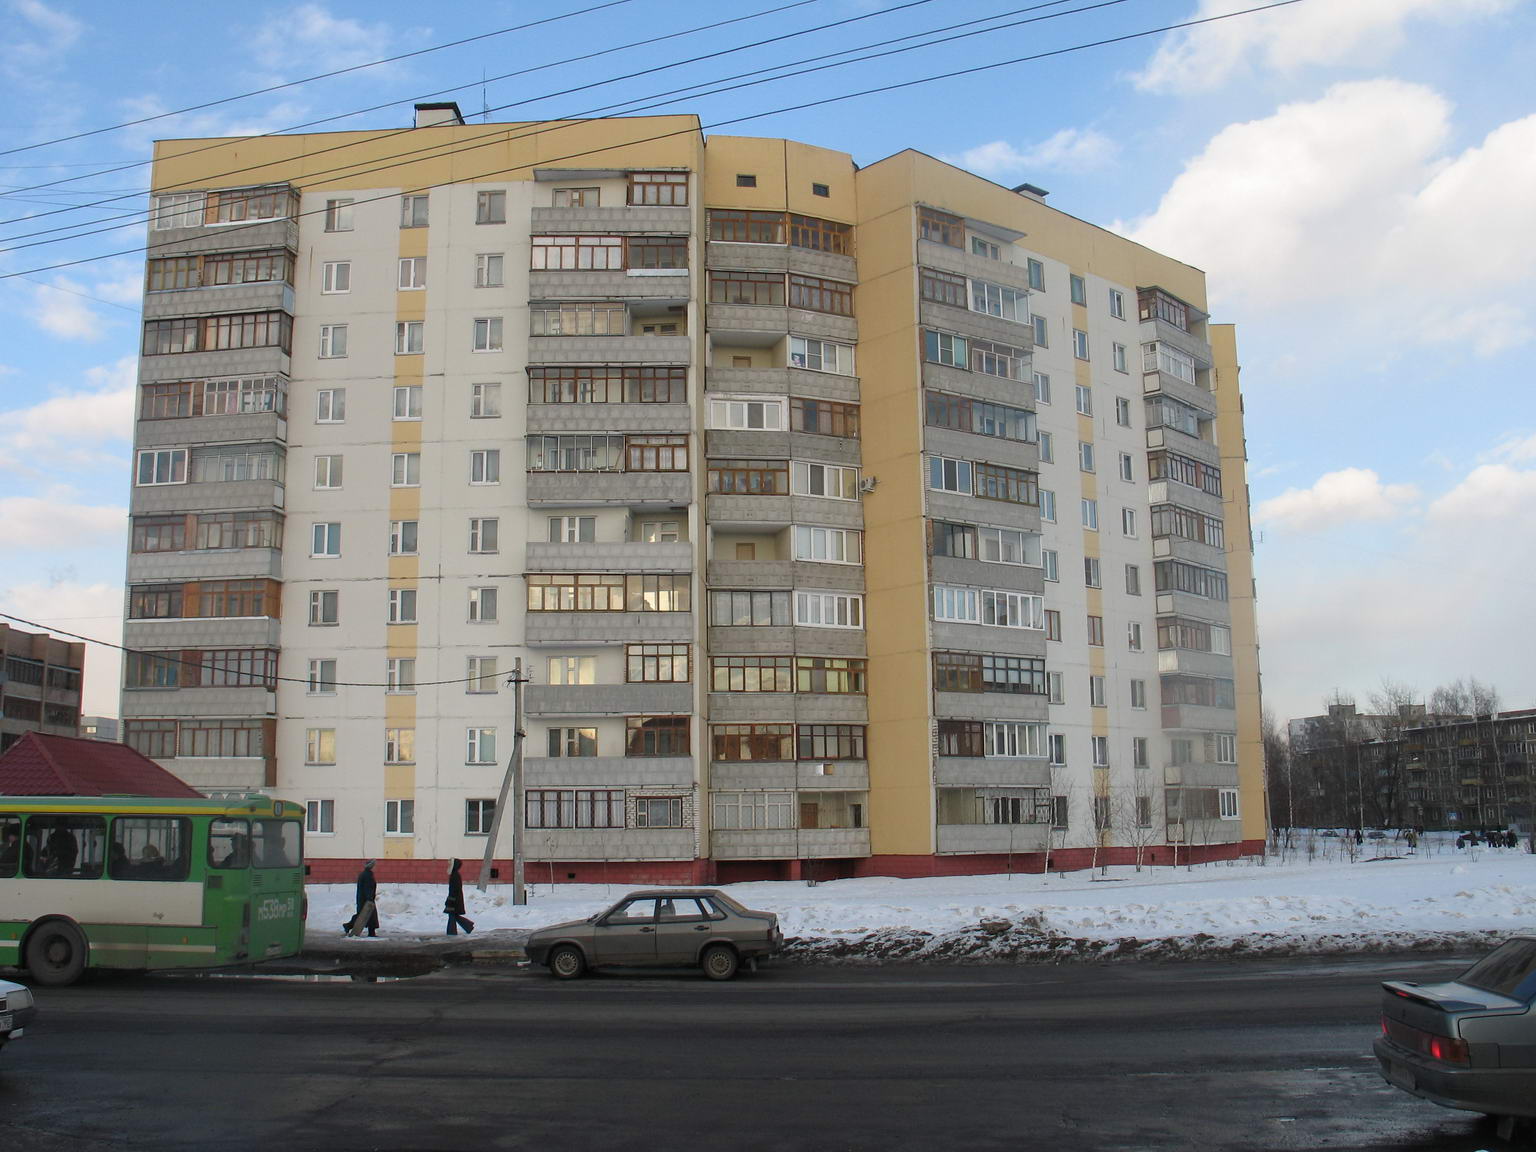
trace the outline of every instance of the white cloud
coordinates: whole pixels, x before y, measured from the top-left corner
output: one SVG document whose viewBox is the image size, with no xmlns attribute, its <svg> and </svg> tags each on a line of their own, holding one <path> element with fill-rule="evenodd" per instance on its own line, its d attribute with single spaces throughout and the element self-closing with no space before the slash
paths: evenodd
<svg viewBox="0 0 1536 1152">
<path fill-rule="evenodd" d="M 82 21 L 35 0 L 10 0 L 8 7 L 24 24 L 13 23 L 8 29 L 4 55 L 0 57 L 0 70 L 15 78 L 32 77 L 43 70 L 57 65 L 58 59 L 78 41 L 85 27 Z"/>
<path fill-rule="evenodd" d="M 1321 0 L 1221 20 L 1177 32 L 1164 41 L 1135 81 L 1142 90 L 1192 92 L 1219 88 L 1240 69 L 1256 67 L 1285 75 L 1316 65 L 1380 66 L 1402 44 L 1409 21 L 1446 24 L 1494 15 L 1512 9 L 1520 0 Z M 1195 18 L 1219 16 L 1253 7 L 1253 0 L 1199 0 Z"/>
<path fill-rule="evenodd" d="M 33 497 L 0 497 L 0 522 L 6 525 L 6 540 L 8 549 L 40 551 L 45 552 L 90 547 L 116 539 L 123 533 L 127 512 L 126 508 L 62 503 L 52 500 Z"/>
<path fill-rule="evenodd" d="M 1068 127 L 1032 146 L 1019 148 L 1005 140 L 996 140 L 971 148 L 960 154 L 940 157 L 945 161 L 988 178 L 1003 181 L 1026 178 L 1037 170 L 1077 172 L 1103 168 L 1113 161 L 1119 150 L 1116 142 L 1094 129 L 1081 129 Z"/>
<path fill-rule="evenodd" d="M 86 291 L 84 286 L 63 276 L 55 276 L 51 282 L 35 284 L 31 315 L 38 325 L 53 335 L 72 341 L 94 342 L 103 338 L 103 323 L 87 298 L 79 293 Z"/>
<path fill-rule="evenodd" d="M 1526 435 L 1515 435 L 1507 438 L 1486 454 L 1488 459 L 1513 463 L 1536 463 L 1536 433 Z"/>
<path fill-rule="evenodd" d="M 1419 496 L 1418 489 L 1411 484 L 1383 484 L 1376 472 L 1368 469 L 1347 468 L 1322 475 L 1309 489 L 1290 488 L 1279 496 L 1261 502 L 1254 510 L 1254 521 L 1300 532 L 1317 531 L 1355 522 L 1390 520 L 1410 509 Z"/>
<path fill-rule="evenodd" d="M 331 71 L 380 59 L 391 54 L 391 27 L 386 23 L 368 25 L 353 19 L 335 17 L 321 4 L 309 3 L 300 5 L 284 13 L 274 13 L 272 18 L 264 21 L 251 39 L 250 46 L 257 60 L 264 68 L 293 77 L 299 69 L 308 72 Z"/>
<path fill-rule="evenodd" d="M 0 412 L 0 447 L 8 456 L 37 456 L 87 445 L 128 440 L 132 434 L 137 360 L 127 356 L 111 365 L 94 367 L 86 372 L 87 388 L 54 395 L 28 407 Z"/>
<path fill-rule="evenodd" d="M 1504 543 L 1500 538 L 1514 525 L 1523 527 L 1531 522 L 1520 515 L 1522 509 L 1529 513 L 1536 512 L 1536 470 L 1523 470 L 1500 464 L 1484 464 L 1474 469 L 1455 487 L 1431 503 L 1427 518 L 1431 527 L 1438 530 L 1450 529 L 1462 534 L 1482 527 L 1497 532 L 1480 541 L 1481 545 L 1503 551 Z"/>
<path fill-rule="evenodd" d="M 1359 355 L 1361 331 L 1374 334 L 1370 346 L 1393 353 L 1408 346 L 1456 342 L 1486 356 L 1522 344 L 1536 335 L 1528 301 L 1536 284 L 1536 115 L 1501 125 L 1478 146 L 1450 155 L 1451 107 L 1429 88 L 1388 78 L 1335 85 L 1318 100 L 1285 104 L 1267 118 L 1228 125 L 1178 175 L 1153 213 L 1129 227 L 1133 238 L 1205 269 L 1218 309 L 1264 311 L 1267 323 L 1305 326 L 1314 355 L 1332 339 L 1347 339 Z M 1432 300 L 1455 302 L 1426 310 L 1426 292 Z M 1426 288 L 1425 269 L 1433 269 L 1432 286 Z"/>
<path fill-rule="evenodd" d="M 124 148 L 146 151 L 159 139 L 212 139 L 273 134 L 313 119 L 310 106 L 297 100 L 261 104 L 260 110 L 244 111 L 233 106 L 165 117 L 171 106 L 158 94 L 144 94 L 124 98 L 118 103 L 126 120 L 160 117 L 124 130 Z"/>
<path fill-rule="evenodd" d="M 64 630 L 111 643 L 121 643 L 124 590 L 120 584 L 99 583 L 83 584 L 64 575 L 46 582 L 27 583 L 0 589 L 0 598 L 6 605 L 5 611 L 51 628 Z M 115 716 L 119 714 L 119 687 L 121 680 L 121 651 L 102 644 L 88 644 L 86 654 L 82 709 L 85 714 Z"/>
</svg>

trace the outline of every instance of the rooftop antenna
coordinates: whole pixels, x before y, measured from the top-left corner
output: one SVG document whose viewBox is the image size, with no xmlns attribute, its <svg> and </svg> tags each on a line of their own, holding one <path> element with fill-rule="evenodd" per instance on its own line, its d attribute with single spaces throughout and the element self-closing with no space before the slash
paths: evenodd
<svg viewBox="0 0 1536 1152">
<path fill-rule="evenodd" d="M 486 75 L 484 67 L 482 69 L 482 123 L 488 122 L 489 109 L 488 104 L 486 82 Z"/>
</svg>

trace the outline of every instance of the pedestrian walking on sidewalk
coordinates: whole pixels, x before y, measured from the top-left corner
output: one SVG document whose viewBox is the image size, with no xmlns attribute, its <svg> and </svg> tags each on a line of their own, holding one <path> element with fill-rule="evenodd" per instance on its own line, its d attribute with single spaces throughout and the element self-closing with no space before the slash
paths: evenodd
<svg viewBox="0 0 1536 1152">
<path fill-rule="evenodd" d="M 455 857 L 451 862 L 448 878 L 448 888 L 444 908 L 447 919 L 446 935 L 456 936 L 461 925 L 467 934 L 473 933 L 475 923 L 464 915 L 466 909 L 464 900 L 462 879 L 460 873 L 462 862 Z"/>
<path fill-rule="evenodd" d="M 377 937 L 379 923 L 376 903 L 377 891 L 377 882 L 373 871 L 376 861 L 371 859 L 365 862 L 356 880 L 355 904 L 356 910 L 353 919 L 343 926 L 343 931 L 349 935 L 361 935 L 365 926 L 369 937 Z"/>
</svg>

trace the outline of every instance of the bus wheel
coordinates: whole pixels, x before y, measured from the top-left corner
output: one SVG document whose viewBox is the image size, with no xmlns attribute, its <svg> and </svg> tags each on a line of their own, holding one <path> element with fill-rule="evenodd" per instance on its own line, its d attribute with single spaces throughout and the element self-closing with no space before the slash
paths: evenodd
<svg viewBox="0 0 1536 1152">
<path fill-rule="evenodd" d="M 30 972 L 34 982 L 42 986 L 58 987 L 73 984 L 82 974 L 86 966 L 87 944 L 81 932 L 73 925 L 63 921 L 50 921 L 33 930 L 28 939 L 25 951 L 25 966 Z"/>
</svg>

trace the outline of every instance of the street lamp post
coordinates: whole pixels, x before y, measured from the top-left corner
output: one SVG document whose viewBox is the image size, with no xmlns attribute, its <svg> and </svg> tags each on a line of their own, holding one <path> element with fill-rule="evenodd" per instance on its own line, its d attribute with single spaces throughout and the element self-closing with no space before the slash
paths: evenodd
<svg viewBox="0 0 1536 1152">
<path fill-rule="evenodd" d="M 522 659 L 518 657 L 506 682 L 513 688 L 513 745 L 487 836 L 487 842 L 477 887 L 483 893 L 486 889 L 491 875 L 498 830 L 511 795 L 513 814 L 513 905 L 526 905 L 524 837 L 524 775 L 522 769 L 524 734 L 522 719 L 522 687 L 529 679 L 523 675 Z"/>
</svg>

